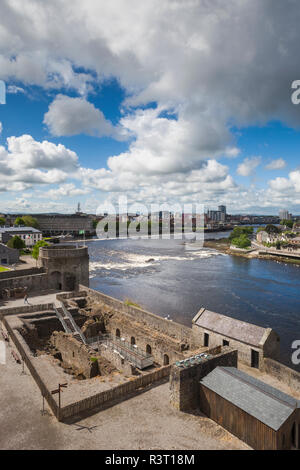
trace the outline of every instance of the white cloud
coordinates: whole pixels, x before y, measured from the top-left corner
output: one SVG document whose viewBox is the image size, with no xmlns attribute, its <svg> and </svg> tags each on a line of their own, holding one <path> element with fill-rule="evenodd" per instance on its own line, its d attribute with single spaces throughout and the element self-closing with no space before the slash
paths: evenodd
<svg viewBox="0 0 300 470">
<path fill-rule="evenodd" d="M 21 87 L 19 87 L 15 85 L 9 85 L 6 90 L 8 94 L 14 94 L 21 93 L 25 93 L 25 90 Z"/>
<path fill-rule="evenodd" d="M 284 168 L 286 165 L 286 161 L 284 159 L 280 158 L 279 159 L 275 159 L 270 162 L 270 163 L 265 166 L 266 169 L 271 170 L 278 170 Z"/>
<path fill-rule="evenodd" d="M 83 98 L 74 98 L 62 95 L 58 95 L 52 103 L 50 104 L 48 112 L 44 115 L 44 122 L 48 127 L 53 136 L 70 136 L 83 133 L 100 137 L 105 136 L 111 136 L 116 133 L 110 121 L 106 120 L 102 112 Z"/>
<path fill-rule="evenodd" d="M 237 172 L 239 175 L 244 176 L 249 176 L 254 173 L 254 172 L 256 168 L 261 162 L 261 157 L 257 156 L 259 157 L 246 158 L 242 163 L 238 165 Z"/>
<path fill-rule="evenodd" d="M 239 148 L 235 147 L 227 147 L 225 150 L 225 155 L 229 158 L 235 158 L 240 154 L 241 150 Z"/>
<path fill-rule="evenodd" d="M 278 177 L 273 180 L 270 180 L 269 183 L 270 188 L 274 190 L 282 193 L 287 192 L 291 195 L 293 195 L 290 193 L 294 192 L 299 193 L 300 191 L 300 170 L 296 168 L 296 170 L 290 172 L 288 178 Z"/>
<path fill-rule="evenodd" d="M 66 183 L 57 188 L 53 189 L 51 189 L 45 193 L 41 193 L 39 196 L 44 198 L 48 198 L 56 200 L 60 199 L 64 197 L 80 196 L 88 194 L 91 191 L 87 188 L 82 188 L 76 187 L 74 183 Z"/>
<path fill-rule="evenodd" d="M 32 136 L 28 135 L 24 135 L 19 137 L 12 136 L 7 139 L 7 149 L 0 145 L 0 176 L 3 182 L 0 186 L 2 191 L 20 191 L 39 184 L 55 184 L 65 181 L 67 177 L 78 171 L 78 158 L 75 152 L 71 151 L 61 144 L 57 145 L 47 141 L 39 142 L 34 140 Z"/>
<path fill-rule="evenodd" d="M 112 155 L 107 162 L 108 169 L 81 169 L 78 173 L 84 182 L 105 191 L 117 191 L 138 188 L 139 195 L 151 198 L 158 194 L 187 197 L 200 191 L 202 198 L 226 197 L 229 202 L 249 207 L 259 201 L 268 208 L 272 196 L 278 204 L 277 192 L 271 185 L 286 185 L 292 190 L 297 187 L 292 176 L 271 184 L 265 193 L 236 187 L 226 167 L 205 163 L 223 156 L 234 158 L 239 155 L 231 128 L 256 124 L 262 124 L 275 119 L 296 127 L 300 125 L 299 108 L 290 102 L 290 85 L 299 73 L 297 61 L 300 12 L 296 1 L 276 2 L 265 0 L 194 1 L 176 2 L 169 0 L 130 1 L 116 0 L 112 2 L 90 0 L 66 2 L 62 0 L 48 2 L 15 0 L 0 4 L 0 78 L 15 83 L 39 85 L 48 90 L 55 89 L 64 94 L 73 89 L 84 98 L 57 97 L 50 106 L 45 121 L 53 135 L 74 135 L 82 132 L 94 135 L 116 135 L 133 138 L 128 150 L 120 155 Z M 30 178 L 36 181 L 53 180 L 55 167 L 60 172 L 57 176 L 62 183 L 67 174 L 76 170 L 76 162 L 62 145 L 61 151 L 43 143 L 23 142 L 22 149 L 0 150 L 0 171 L 5 185 L 31 186 Z M 97 108 L 86 100 L 96 81 L 98 86 L 103 80 L 116 76 L 128 97 L 123 104 L 124 115 L 116 131 Z M 238 168 L 238 175 L 250 176 L 260 162 L 256 158 L 244 161 Z M 129 108 L 157 101 L 157 110 Z M 165 118 L 167 111 L 175 113 L 176 119 Z M 59 162 L 64 159 L 68 162 L 63 168 Z"/>
<path fill-rule="evenodd" d="M 217 121 L 213 125 L 206 110 L 196 116 L 191 117 L 186 109 L 179 109 L 177 119 L 169 119 L 162 116 L 162 108 L 155 109 L 139 110 L 121 119 L 119 127 L 124 136 L 132 136 L 136 138 L 131 144 L 128 151 L 116 156 L 109 157 L 107 162 L 108 166 L 114 173 L 121 172 L 132 172 L 138 174 L 171 174 L 177 172 L 184 172 L 201 167 L 203 161 L 221 155 L 225 150 L 227 144 L 230 140 L 230 135 L 226 128 Z"/>
</svg>

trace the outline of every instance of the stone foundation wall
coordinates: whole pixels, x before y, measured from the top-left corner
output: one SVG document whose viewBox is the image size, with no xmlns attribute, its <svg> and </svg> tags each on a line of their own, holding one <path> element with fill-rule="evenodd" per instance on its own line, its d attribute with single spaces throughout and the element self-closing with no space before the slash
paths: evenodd
<svg viewBox="0 0 300 470">
<path fill-rule="evenodd" d="M 151 354 L 156 362 L 161 365 L 168 365 L 164 362 L 167 354 L 169 363 L 171 363 L 183 358 L 183 355 L 181 351 L 181 344 L 179 341 L 164 335 L 162 335 L 150 329 L 144 329 L 143 326 L 133 321 L 126 315 L 117 315 L 112 318 L 107 326 L 107 332 L 114 336 L 115 336 L 118 329 L 120 332 L 120 337 L 124 338 L 129 343 L 131 343 L 134 337 L 134 344 L 146 353 L 150 345 L 151 350 Z"/>
<path fill-rule="evenodd" d="M 110 348 L 103 344 L 100 344 L 100 348 L 98 352 L 101 356 L 102 357 L 106 359 L 112 364 L 113 364 L 116 369 L 122 372 L 127 376 L 131 376 L 135 374 L 135 368 L 126 359 L 121 357 L 118 353 L 111 350 Z"/>
<path fill-rule="evenodd" d="M 56 349 L 61 353 L 63 363 L 71 367 L 78 374 L 82 374 L 86 378 L 90 378 L 95 376 L 99 374 L 98 361 L 93 361 L 92 359 L 95 355 L 94 351 L 78 341 L 70 335 L 63 332 L 54 332 L 51 337 L 51 342 Z"/>
<path fill-rule="evenodd" d="M 116 310 L 122 313 L 125 313 L 133 317 L 139 322 L 144 323 L 151 328 L 180 341 L 191 345 L 193 337 L 192 334 L 192 329 L 176 322 L 172 322 L 152 313 L 139 308 L 127 305 L 121 301 L 91 289 L 87 289 L 84 285 L 79 286 L 80 290 L 86 290 L 89 297 L 96 301 L 102 302 Z"/>
<path fill-rule="evenodd" d="M 173 407 L 181 411 L 187 411 L 199 408 L 200 385 L 199 383 L 201 379 L 218 366 L 237 367 L 238 354 L 237 351 L 227 347 L 223 347 L 220 353 L 206 359 L 204 359 L 199 363 L 186 368 L 181 368 L 175 365 L 172 365 L 170 375 L 170 402 Z"/>
</svg>

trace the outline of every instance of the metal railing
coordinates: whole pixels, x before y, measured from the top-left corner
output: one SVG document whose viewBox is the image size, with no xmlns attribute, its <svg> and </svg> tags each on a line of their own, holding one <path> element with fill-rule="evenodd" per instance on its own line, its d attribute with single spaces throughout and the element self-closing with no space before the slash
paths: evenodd
<svg viewBox="0 0 300 470">
<path fill-rule="evenodd" d="M 154 361 L 153 357 L 147 353 L 137 347 L 117 337 L 113 337 L 108 335 L 89 338 L 87 338 L 87 343 L 95 347 L 99 347 L 101 343 L 101 345 L 105 345 L 110 349 L 118 353 L 125 359 L 141 370 L 152 365 Z"/>
<path fill-rule="evenodd" d="M 85 336 L 82 332 L 78 325 L 76 323 L 72 315 L 65 306 L 63 302 L 61 301 L 60 301 L 64 315 L 68 318 L 73 328 L 73 333 L 79 334 L 79 335 L 81 339 L 84 344 L 88 344 L 87 343 Z"/>
<path fill-rule="evenodd" d="M 56 315 L 60 321 L 66 333 L 72 333 L 72 331 L 70 329 L 67 325 L 63 317 L 63 316 L 56 307 L 54 303 L 53 305 L 53 308 L 56 314 Z"/>
</svg>

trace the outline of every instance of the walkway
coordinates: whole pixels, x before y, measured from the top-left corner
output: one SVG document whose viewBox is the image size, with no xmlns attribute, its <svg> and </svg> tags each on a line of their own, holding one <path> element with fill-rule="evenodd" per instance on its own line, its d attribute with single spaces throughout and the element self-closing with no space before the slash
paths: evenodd
<svg viewBox="0 0 300 470">
<path fill-rule="evenodd" d="M 61 293 L 61 291 L 51 290 L 47 290 L 49 291 L 44 291 L 35 294 L 29 295 L 28 301 L 30 305 L 36 305 L 41 304 L 54 303 L 56 300 L 56 295 L 57 293 Z M 24 300 L 25 299 L 22 298 L 18 299 L 0 300 L 0 311 L 2 307 L 3 308 L 17 307 L 24 306 Z M 60 303 L 58 303 L 58 306 L 60 306 Z"/>
</svg>

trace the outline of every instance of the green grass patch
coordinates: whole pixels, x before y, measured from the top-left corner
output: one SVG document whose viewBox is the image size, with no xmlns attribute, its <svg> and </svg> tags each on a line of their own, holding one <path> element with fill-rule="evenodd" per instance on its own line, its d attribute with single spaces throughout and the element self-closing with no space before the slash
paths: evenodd
<svg viewBox="0 0 300 470">
<path fill-rule="evenodd" d="M 142 307 L 138 304 L 127 298 L 124 300 L 124 304 L 129 306 L 133 306 L 139 308 L 140 308 Z"/>
<path fill-rule="evenodd" d="M 0 272 L 9 271 L 9 269 L 3 266 L 0 266 Z"/>
</svg>

